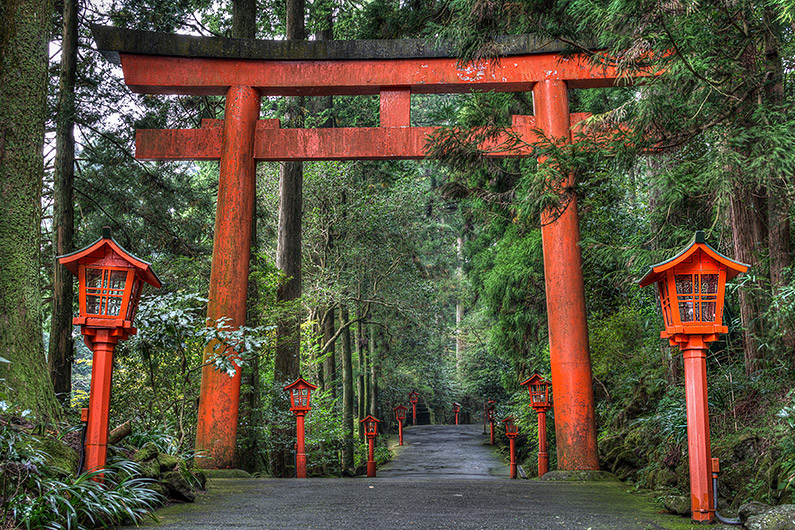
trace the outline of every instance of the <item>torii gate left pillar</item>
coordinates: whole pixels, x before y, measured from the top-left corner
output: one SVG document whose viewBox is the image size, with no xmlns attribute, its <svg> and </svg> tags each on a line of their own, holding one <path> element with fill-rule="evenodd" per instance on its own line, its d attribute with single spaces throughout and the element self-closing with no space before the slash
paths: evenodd
<svg viewBox="0 0 795 530">
<path fill-rule="evenodd" d="M 535 116 L 514 116 L 513 134 L 532 144 L 534 127 L 563 142 L 571 142 L 571 123 L 583 117 L 569 114 L 567 88 L 611 87 L 620 76 L 612 67 L 595 68 L 585 56 L 559 54 L 526 41 L 499 62 L 459 68 L 456 59 L 416 41 L 357 42 L 353 41 L 322 42 L 244 41 L 175 36 L 93 26 L 99 48 L 121 60 L 127 85 L 137 93 L 227 95 L 225 121 L 207 120 L 199 130 L 138 131 L 136 142 L 137 159 L 221 160 L 208 320 L 229 316 L 232 325 L 244 324 L 253 207 L 255 163 L 260 160 L 423 159 L 427 137 L 435 128 L 410 126 L 410 94 L 415 93 L 450 93 L 476 91 L 534 91 Z M 553 386 L 556 390 L 555 403 L 559 469 L 598 470 L 593 398 L 576 201 L 572 199 L 563 214 L 553 220 L 548 213 L 543 231 L 545 273 Z M 279 129 L 277 120 L 258 120 L 260 95 L 359 95 L 381 94 L 381 127 L 338 129 Z M 207 455 L 198 465 L 209 468 L 234 467 L 240 384 L 239 373 L 232 379 L 208 366 L 203 371 L 196 449 Z M 506 152 L 491 144 L 492 156 L 533 156 L 531 147 Z"/>
<path fill-rule="evenodd" d="M 220 155 L 219 181 L 207 317 L 210 325 L 223 317 L 229 318 L 232 326 L 244 325 L 245 321 L 253 215 L 255 198 L 256 162 L 253 155 L 255 130 L 260 111 L 260 95 L 253 87 L 235 85 L 229 88 L 226 95 L 225 112 Z M 199 402 L 196 447 L 205 456 L 198 461 L 201 468 L 234 468 L 237 435 L 241 374 L 239 368 L 233 377 L 219 371 L 210 363 L 203 367 Z M 212 353 L 211 344 L 205 353 L 205 364 Z"/>
</svg>

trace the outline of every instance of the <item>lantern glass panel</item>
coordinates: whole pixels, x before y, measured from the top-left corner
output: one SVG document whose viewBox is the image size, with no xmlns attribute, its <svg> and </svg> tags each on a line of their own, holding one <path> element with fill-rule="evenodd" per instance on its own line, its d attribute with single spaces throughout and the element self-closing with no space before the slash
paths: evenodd
<svg viewBox="0 0 795 530">
<path fill-rule="evenodd" d="M 121 310 L 127 276 L 127 271 L 123 270 L 86 268 L 85 272 L 86 284 L 86 314 L 117 317 Z"/>
<path fill-rule="evenodd" d="M 131 322 L 133 321 L 136 313 L 140 297 L 141 290 L 143 282 L 137 277 L 134 275 L 132 291 L 130 301 L 128 305 L 126 319 Z"/>
<path fill-rule="evenodd" d="M 309 406 L 309 392 L 307 388 L 293 388 L 293 407 L 299 408 L 305 408 Z"/>
<path fill-rule="evenodd" d="M 659 287 L 661 306 L 665 322 L 666 327 L 672 326 L 673 324 L 671 312 L 669 292 L 668 291 L 668 284 L 665 280 L 658 283 Z"/>
</svg>

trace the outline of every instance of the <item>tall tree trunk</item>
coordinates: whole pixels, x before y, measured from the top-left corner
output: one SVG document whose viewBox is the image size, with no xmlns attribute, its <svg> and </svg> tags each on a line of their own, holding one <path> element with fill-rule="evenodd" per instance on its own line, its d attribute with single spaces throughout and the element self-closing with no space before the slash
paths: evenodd
<svg viewBox="0 0 795 530">
<path fill-rule="evenodd" d="M 332 399 L 336 399 L 337 395 L 336 389 L 337 385 L 336 366 L 336 351 L 335 344 L 333 343 L 327 347 L 323 362 L 323 377 L 324 391 L 331 395 Z M 323 321 L 323 345 L 329 344 L 334 335 L 336 330 L 335 311 L 334 307 L 329 307 Z"/>
<path fill-rule="evenodd" d="M 0 218 L 0 253 L 2 260 L 0 271 L 0 355 L 10 363 L 0 362 L 0 378 L 6 378 L 10 401 L 32 410 L 40 420 L 56 420 L 60 418 L 60 410 L 47 369 L 42 336 L 41 288 L 39 283 L 41 230 L 41 199 L 43 175 L 43 148 L 46 113 L 48 38 L 53 5 L 50 0 L 19 0 L 0 3 L 0 194 L 4 210 Z"/>
<path fill-rule="evenodd" d="M 288 279 L 278 290 L 276 299 L 289 304 L 301 297 L 301 231 L 303 202 L 302 195 L 303 166 L 301 162 L 285 162 L 280 164 L 279 183 L 279 206 L 277 248 L 277 267 L 281 269 Z M 297 377 L 300 369 L 300 318 L 298 308 L 290 308 L 287 315 L 282 316 L 277 324 L 276 339 L 275 372 L 277 380 L 291 380 Z M 304 0 L 287 0 L 286 38 L 290 40 L 305 40 L 305 9 Z M 289 105 L 294 108 L 285 119 L 291 127 L 300 127 L 302 122 L 300 114 L 302 97 L 291 98 Z"/>
<path fill-rule="evenodd" d="M 79 0 L 63 0 L 63 37 L 60 70 L 56 133 L 56 151 L 54 181 L 53 244 L 55 257 L 72 252 L 74 227 L 73 190 L 75 149 L 74 134 L 75 110 L 75 95 L 74 91 L 77 63 L 78 27 Z M 69 405 L 71 394 L 71 381 L 74 344 L 72 337 L 73 275 L 55 260 L 53 278 L 53 298 L 48 363 L 55 393 L 65 406 Z"/>
<path fill-rule="evenodd" d="M 358 408 L 357 406 L 358 418 L 356 423 L 358 427 L 358 437 L 362 442 L 364 439 L 364 428 L 363 424 L 359 423 L 366 415 L 366 384 L 365 380 L 366 376 L 366 369 L 364 347 L 365 339 L 363 333 L 363 322 L 358 320 L 356 330 L 356 347 L 358 363 Z"/>
<path fill-rule="evenodd" d="M 241 38 L 252 39 L 256 38 L 256 24 L 257 4 L 256 0 L 232 0 L 232 38 Z"/>
<path fill-rule="evenodd" d="M 342 366 L 343 408 L 343 474 L 353 476 L 354 472 L 354 430 L 353 426 L 354 416 L 353 406 L 354 398 L 352 354 L 350 327 L 346 325 L 349 320 L 349 313 L 347 307 L 343 305 L 340 309 L 340 324 L 345 327 L 341 335 L 342 350 L 341 361 Z"/>
<path fill-rule="evenodd" d="M 456 374 L 459 380 L 463 380 L 463 364 L 465 348 L 466 347 L 463 333 L 462 324 L 464 316 L 463 293 L 463 270 L 462 266 L 463 260 L 463 237 L 458 237 L 456 241 L 457 245 L 457 255 L 458 263 L 456 271 L 456 277 L 458 281 L 458 296 L 456 302 L 456 348 L 455 352 L 456 358 Z"/>
<path fill-rule="evenodd" d="M 767 233 L 764 222 L 766 218 L 764 200 L 759 194 L 749 190 L 745 186 L 737 185 L 732 195 L 730 208 L 732 233 L 735 247 L 735 259 L 753 266 L 758 266 L 760 259 L 760 251 L 759 244 L 767 240 Z M 742 288 L 739 293 L 740 313 L 743 329 L 743 345 L 746 373 L 750 375 L 759 369 L 762 356 L 759 347 L 757 336 L 759 330 L 758 318 L 762 310 L 758 294 Z"/>
<path fill-rule="evenodd" d="M 376 334 L 377 332 L 374 324 L 370 324 L 370 340 L 369 363 L 370 367 L 369 388 L 368 394 L 369 400 L 369 414 L 378 418 L 378 358 L 376 342 L 377 341 Z"/>
<path fill-rule="evenodd" d="M 786 178 L 781 172 L 772 173 L 767 183 L 768 197 L 768 235 L 770 278 L 773 296 L 778 293 L 787 280 L 784 276 L 784 271 L 792 264 L 791 249 L 790 218 L 791 201 Z M 779 111 L 784 100 L 784 68 L 780 50 L 781 30 L 778 15 L 768 8 L 762 11 L 766 30 L 764 36 L 764 61 L 765 77 L 770 81 L 765 85 L 764 98 L 771 109 Z M 790 360 L 795 361 L 795 330 L 788 326 L 782 333 L 782 351 L 789 352 Z M 768 117 L 766 125 L 774 125 Z M 780 321 L 779 325 L 787 325 Z"/>
</svg>

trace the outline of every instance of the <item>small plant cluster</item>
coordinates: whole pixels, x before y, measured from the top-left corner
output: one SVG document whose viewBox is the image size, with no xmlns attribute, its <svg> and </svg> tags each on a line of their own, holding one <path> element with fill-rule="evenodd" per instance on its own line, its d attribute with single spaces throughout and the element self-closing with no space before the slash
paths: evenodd
<svg viewBox="0 0 795 530">
<path fill-rule="evenodd" d="M 140 478 L 140 467 L 134 462 L 118 460 L 109 464 L 106 469 L 74 475 L 57 465 L 46 451 L 42 449 L 42 439 L 53 435 L 33 425 L 28 419 L 28 411 L 17 411 L 3 400 L 0 404 L 0 507 L 2 515 L 0 528 L 46 529 L 50 530 L 108 528 L 127 521 L 137 523 L 149 514 L 153 508 L 162 502 L 162 497 L 150 488 L 152 480 Z"/>
</svg>

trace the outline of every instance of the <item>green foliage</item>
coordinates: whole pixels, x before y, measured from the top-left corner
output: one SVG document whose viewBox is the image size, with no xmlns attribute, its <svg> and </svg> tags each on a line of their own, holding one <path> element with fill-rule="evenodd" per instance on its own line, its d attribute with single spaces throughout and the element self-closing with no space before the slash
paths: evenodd
<svg viewBox="0 0 795 530">
<path fill-rule="evenodd" d="M 8 500 L 7 509 L 18 523 L 28 529 L 43 528 L 50 530 L 74 529 L 87 530 L 101 526 L 105 528 L 124 522 L 140 522 L 164 499 L 150 488 L 153 480 L 134 477 L 140 471 L 136 463 L 125 461 L 109 464 L 106 469 L 83 474 L 64 480 L 34 476 L 29 479 L 28 490 L 17 494 Z M 102 483 L 95 480 L 102 476 Z"/>
<path fill-rule="evenodd" d="M 3 402 L 0 412 L 0 505 L 4 518 L 9 518 L 21 527 L 29 529 L 42 528 L 57 530 L 69 528 L 87 530 L 101 526 L 106 528 L 125 522 L 139 522 L 164 500 L 151 489 L 152 480 L 139 478 L 140 470 L 136 463 L 123 460 L 109 462 L 107 469 L 73 476 L 49 464 L 50 456 L 39 448 L 41 443 L 34 434 L 33 425 L 24 417 L 29 414 Z M 95 480 L 102 476 L 102 482 Z"/>
</svg>

